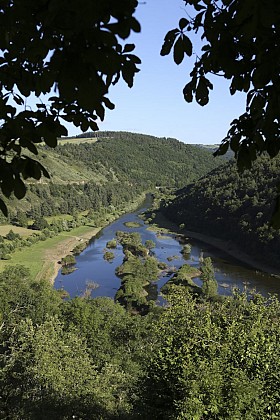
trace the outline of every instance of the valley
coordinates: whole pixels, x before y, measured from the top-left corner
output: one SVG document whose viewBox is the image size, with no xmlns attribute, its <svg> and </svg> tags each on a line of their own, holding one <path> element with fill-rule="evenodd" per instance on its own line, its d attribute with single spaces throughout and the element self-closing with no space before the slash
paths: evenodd
<svg viewBox="0 0 280 420">
<path fill-rule="evenodd" d="M 82 420 L 203 419 L 279 418 L 278 397 L 280 364 L 279 333 L 280 308 L 279 297 L 279 230 L 270 223 L 277 194 L 279 160 L 262 157 L 250 171 L 238 174 L 232 161 L 212 157 L 212 149 L 184 144 L 176 140 L 125 132 L 101 132 L 76 139 L 60 139 L 55 150 L 39 145 L 39 160 L 52 177 L 28 184 L 26 196 L 21 201 L 13 197 L 6 201 L 10 215 L 0 217 L 0 355 L 1 377 L 0 418 L 35 420 L 39 418 L 56 420 L 78 418 Z"/>
</svg>

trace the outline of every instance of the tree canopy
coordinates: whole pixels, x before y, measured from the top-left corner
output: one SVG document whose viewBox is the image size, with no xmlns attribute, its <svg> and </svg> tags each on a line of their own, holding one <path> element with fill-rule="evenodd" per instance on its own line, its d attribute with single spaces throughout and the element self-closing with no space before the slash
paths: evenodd
<svg viewBox="0 0 280 420">
<path fill-rule="evenodd" d="M 121 78 L 131 87 L 140 59 L 132 53 L 135 45 L 123 43 L 131 33 L 140 31 L 140 25 L 134 16 L 138 0 L 105 0 L 98 3 L 87 0 L 82 2 L 58 0 L 40 0 L 36 1 L 4 0 L 1 5 L 0 22 L 0 157 L 1 161 L 0 184 L 3 195 L 8 197 L 13 193 L 18 198 L 23 198 L 26 190 L 24 179 L 31 178 L 38 179 L 43 175 L 48 176 L 46 169 L 36 160 L 30 157 L 37 154 L 37 144 L 44 140 L 48 146 L 55 147 L 59 136 L 68 134 L 64 123 L 69 122 L 85 131 L 89 129 L 98 130 L 97 121 L 104 118 L 105 108 L 113 109 L 114 105 L 108 98 L 109 87 Z M 196 100 L 202 107 L 208 103 L 209 92 L 214 87 L 208 75 L 218 75 L 230 80 L 230 91 L 232 95 L 239 91 L 247 93 L 247 105 L 244 113 L 233 121 L 227 135 L 216 153 L 224 154 L 229 147 L 234 151 L 240 168 L 249 167 L 259 154 L 265 151 L 273 158 L 280 150 L 279 133 L 279 70 L 280 66 L 279 57 L 280 5 L 278 0 L 271 0 L 268 6 L 260 0 L 184 0 L 187 14 L 180 20 L 178 28 L 168 31 L 160 54 L 167 55 L 172 51 L 175 63 L 180 64 L 186 56 L 196 57 L 190 78 L 183 91 L 187 103 Z M 193 32 L 201 35 L 201 49 L 195 52 L 188 34 Z M 0 208 L 6 213 L 5 203 L 0 199 Z M 37 104 L 31 107 L 30 98 L 37 98 Z"/>
<path fill-rule="evenodd" d="M 279 136 L 280 128 L 280 60 L 280 47 L 279 43 L 280 27 L 280 4 L 278 0 L 272 0 L 268 3 L 258 0 L 185 0 L 187 14 L 179 22 L 179 26 L 167 33 L 161 51 L 161 55 L 168 55 L 172 50 L 175 63 L 179 65 L 184 60 L 185 56 L 195 56 L 195 61 L 190 76 L 191 80 L 186 84 L 183 90 L 184 97 L 187 102 L 195 101 L 202 106 L 206 105 L 209 100 L 209 93 L 213 88 L 211 75 L 222 76 L 230 81 L 230 92 L 233 96 L 237 91 L 246 93 L 247 99 L 245 113 L 233 120 L 227 135 L 222 142 L 216 154 L 225 154 L 229 147 L 235 152 L 239 168 L 249 167 L 259 154 L 265 151 L 273 158 L 280 150 Z M 193 44 L 188 35 L 192 33 L 201 34 L 201 44 L 200 51 L 194 51 Z"/>
<path fill-rule="evenodd" d="M 26 190 L 24 180 L 30 178 L 39 179 L 42 174 L 49 175 L 41 164 L 26 154 L 26 148 L 34 155 L 38 154 L 36 145 L 42 141 L 51 147 L 55 147 L 59 136 L 68 134 L 64 123 L 69 122 L 85 131 L 89 129 L 98 130 L 96 120 L 104 118 L 105 108 L 113 109 L 114 105 L 107 96 L 110 86 L 121 78 L 131 87 L 140 59 L 131 53 L 135 49 L 133 44 L 122 44 L 132 31 L 140 32 L 140 25 L 133 15 L 137 4 L 137 0 L 105 0 L 99 3 L 86 0 L 82 2 L 57 0 L 41 0 L 35 1 L 5 0 L 1 3 L 0 16 L 0 155 L 1 162 L 0 183 L 2 192 L 7 198 L 13 193 L 18 198 L 23 198 Z M 37 104 L 31 108 L 30 98 L 35 96 Z M 1 199 L 0 204 L 2 210 L 6 212 L 5 204 Z"/>
</svg>

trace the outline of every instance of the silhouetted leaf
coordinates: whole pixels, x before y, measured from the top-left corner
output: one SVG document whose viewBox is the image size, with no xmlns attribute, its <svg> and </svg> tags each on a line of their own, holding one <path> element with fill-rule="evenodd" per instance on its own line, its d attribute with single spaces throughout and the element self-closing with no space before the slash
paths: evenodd
<svg viewBox="0 0 280 420">
<path fill-rule="evenodd" d="M 188 82 L 184 88 L 183 92 L 185 101 L 191 103 L 193 99 L 193 92 L 194 86 L 193 82 Z"/>
<path fill-rule="evenodd" d="M 195 95 L 196 93 L 196 100 L 199 104 L 199 105 L 203 106 L 207 104 L 209 100 L 208 85 L 205 78 L 204 77 L 200 77 L 199 79 L 198 86 L 197 84 Z"/>
<path fill-rule="evenodd" d="M 8 212 L 7 207 L 4 201 L 0 198 L 0 209 L 4 215 L 5 216 L 7 217 L 8 216 Z"/>
<path fill-rule="evenodd" d="M 25 196 L 26 192 L 26 187 L 24 183 L 19 177 L 15 177 L 14 182 L 14 196 L 15 194 L 16 198 L 21 199 Z"/>
<path fill-rule="evenodd" d="M 224 141 L 219 147 L 213 154 L 215 157 L 218 156 L 223 155 L 227 153 L 229 147 L 229 143 L 228 141 Z"/>
<path fill-rule="evenodd" d="M 135 45 L 133 44 L 127 44 L 124 46 L 123 53 L 128 53 L 134 50 L 135 49 Z"/>
<path fill-rule="evenodd" d="M 232 137 L 230 141 L 230 147 L 232 151 L 237 152 L 239 148 L 239 143 L 241 136 L 239 135 L 236 135 L 232 136 Z"/>
<path fill-rule="evenodd" d="M 173 29 L 166 34 L 162 48 L 160 53 L 163 57 L 164 56 L 169 54 L 177 36 L 179 32 L 178 29 Z"/>
<path fill-rule="evenodd" d="M 191 56 L 192 54 L 192 44 L 189 38 L 184 34 L 182 36 L 183 41 L 183 45 L 184 51 L 188 56 Z"/>
<path fill-rule="evenodd" d="M 108 109 L 112 110 L 116 107 L 115 106 L 107 97 L 103 97 L 103 101 L 105 105 Z"/>
<path fill-rule="evenodd" d="M 185 49 L 184 51 L 184 44 L 182 38 L 183 37 L 179 37 L 176 42 L 174 46 L 173 56 L 174 58 L 175 63 L 178 65 L 183 61 Z"/>
<path fill-rule="evenodd" d="M 251 164 L 250 153 L 248 146 L 245 144 L 241 144 L 239 148 L 239 150 L 237 154 L 237 166 L 239 171 L 243 171 L 245 169 L 249 169 L 251 168 Z"/>
<path fill-rule="evenodd" d="M 14 95 L 14 96 L 13 98 L 16 103 L 21 106 L 22 104 L 23 106 L 24 102 L 23 98 L 18 95 Z"/>
<path fill-rule="evenodd" d="M 139 33 L 141 30 L 141 26 L 139 22 L 138 22 L 133 16 L 130 20 L 131 27 L 134 32 Z"/>
<path fill-rule="evenodd" d="M 182 31 L 189 23 L 189 21 L 185 18 L 181 18 L 179 22 L 179 27 Z"/>
</svg>

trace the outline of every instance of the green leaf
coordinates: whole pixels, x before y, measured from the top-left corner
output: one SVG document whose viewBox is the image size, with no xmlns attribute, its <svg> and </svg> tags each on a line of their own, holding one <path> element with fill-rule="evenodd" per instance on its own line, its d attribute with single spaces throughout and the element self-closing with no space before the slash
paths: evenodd
<svg viewBox="0 0 280 420">
<path fill-rule="evenodd" d="M 264 110 L 266 103 L 266 98 L 260 93 L 256 93 L 253 98 L 250 105 L 250 114 L 255 117 L 260 117 L 262 114 Z"/>
<path fill-rule="evenodd" d="M 23 175 L 25 179 L 29 178 L 33 178 L 39 180 L 41 176 L 41 172 L 36 164 L 37 162 L 31 159 L 27 159 L 25 165 L 24 172 L 23 170 Z"/>
<path fill-rule="evenodd" d="M 84 133 L 85 132 L 89 129 L 89 122 L 84 120 L 81 125 L 81 129 Z"/>
</svg>

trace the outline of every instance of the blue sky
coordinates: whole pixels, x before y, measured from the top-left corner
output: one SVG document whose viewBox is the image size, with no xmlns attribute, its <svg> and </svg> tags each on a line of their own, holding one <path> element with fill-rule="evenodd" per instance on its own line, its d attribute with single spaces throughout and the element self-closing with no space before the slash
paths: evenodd
<svg viewBox="0 0 280 420">
<path fill-rule="evenodd" d="M 126 41 L 136 43 L 135 53 L 142 59 L 141 70 L 136 76 L 133 89 L 128 88 L 124 82 L 120 82 L 110 90 L 109 98 L 115 103 L 116 107 L 113 111 L 107 110 L 104 122 L 99 124 L 100 130 L 131 131 L 163 137 L 173 137 L 186 143 L 197 143 L 210 144 L 219 143 L 225 136 L 232 120 L 244 112 L 245 102 L 245 96 L 240 94 L 231 96 L 228 90 L 228 82 L 219 77 L 211 79 L 214 84 L 214 89 L 211 93 L 209 105 L 202 107 L 194 102 L 189 104 L 183 100 L 182 89 L 189 80 L 189 73 L 192 67 L 193 59 L 185 59 L 181 65 L 177 66 L 173 61 L 172 56 L 160 57 L 160 50 L 165 34 L 171 29 L 177 27 L 180 18 L 186 16 L 186 11 L 183 0 L 145 0 L 145 4 L 139 4 L 136 17 L 140 22 L 142 30 L 140 34 L 135 34 Z M 80 133 L 75 129 L 69 129 L 69 135 L 74 135 Z M 194 44 L 199 45 L 197 39 Z"/>
</svg>

